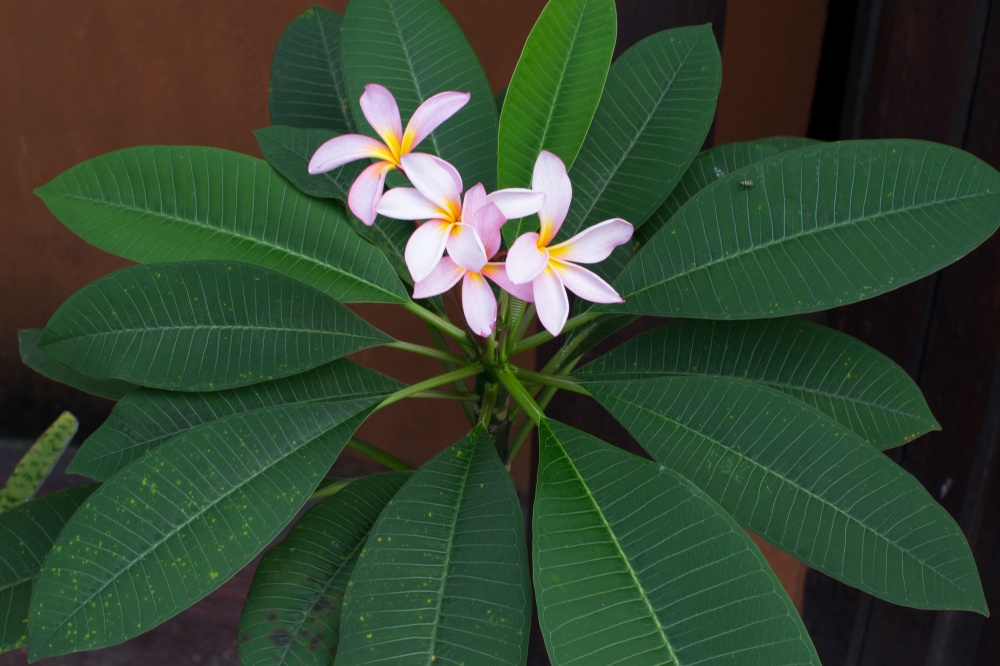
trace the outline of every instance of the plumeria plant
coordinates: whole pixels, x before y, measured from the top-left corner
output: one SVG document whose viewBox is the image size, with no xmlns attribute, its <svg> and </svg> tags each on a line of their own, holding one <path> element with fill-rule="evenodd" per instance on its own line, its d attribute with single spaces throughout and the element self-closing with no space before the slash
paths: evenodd
<svg viewBox="0 0 1000 666">
<path fill-rule="evenodd" d="M 256 133 L 266 161 L 210 147 L 138 147 L 96 157 L 65 172 L 37 192 L 62 223 L 95 246 L 138 262 L 84 287 L 55 312 L 45 329 L 22 331 L 22 356 L 41 372 L 118 402 L 108 420 L 82 444 L 69 469 L 94 481 L 27 501 L 0 514 L 0 526 L 20 537 L 0 542 L 0 648 L 28 647 L 31 660 L 120 643 L 163 622 L 212 592 L 257 556 L 291 523 L 291 531 L 261 557 L 240 621 L 238 644 L 242 664 L 525 664 L 533 605 L 552 664 L 817 664 L 803 623 L 746 529 L 814 568 L 882 599 L 917 608 L 988 612 L 974 562 L 960 528 L 917 482 L 882 452 L 939 427 L 913 381 L 886 357 L 844 334 L 792 317 L 869 297 L 925 276 L 971 251 L 1000 225 L 1000 174 L 978 159 L 951 147 L 906 139 L 824 143 L 780 137 L 701 150 L 712 121 L 721 79 L 719 51 L 708 25 L 660 31 L 611 61 L 616 33 L 614 0 L 550 0 L 529 37 L 508 88 L 496 99 L 462 31 L 437 0 L 351 0 L 343 16 L 314 6 L 289 25 L 277 47 L 270 81 L 271 126 Z M 412 396 L 458 400 L 469 418 L 469 434 L 415 470 L 354 432 L 383 407 Z M 558 389 L 589 395 L 631 432 L 650 458 L 641 458 L 545 415 Z M 343 357 L 379 345 L 439 359 L 444 372 L 408 387 Z M 436 346 L 393 340 L 343 305 L 360 302 L 394 303 L 426 322 Z M 508 470 L 534 431 L 540 448 L 528 554 L 521 508 Z M 585 352 L 642 314 L 674 318 L 580 367 Z M 391 471 L 354 480 L 327 476 L 344 446 L 369 455 Z M 541 369 L 516 366 L 514 355 L 556 338 L 562 344 Z M 441 296 L 460 295 L 462 317 L 450 319 Z"/>
</svg>

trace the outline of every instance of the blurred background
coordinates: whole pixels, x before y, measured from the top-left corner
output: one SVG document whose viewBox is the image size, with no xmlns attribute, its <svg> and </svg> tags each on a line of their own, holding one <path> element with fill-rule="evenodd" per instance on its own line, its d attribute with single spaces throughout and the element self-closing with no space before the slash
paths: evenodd
<svg viewBox="0 0 1000 666">
<path fill-rule="evenodd" d="M 42 3 L 6 3 L 0 29 L 0 273 L 0 478 L 9 473 L 27 445 L 65 409 L 80 417 L 79 443 L 103 421 L 113 404 L 44 379 L 20 363 L 16 330 L 42 327 L 61 302 L 85 284 L 129 263 L 90 247 L 61 226 L 32 191 L 71 166 L 102 153 L 134 145 L 175 144 L 214 146 L 260 156 L 251 131 L 269 125 L 267 91 L 272 52 L 285 26 L 309 6 L 308 0 L 239 0 L 231 2 L 122 0 L 57 1 Z M 654 31 L 711 21 L 723 55 L 723 83 L 711 142 L 717 144 L 776 135 L 807 136 L 823 140 L 892 137 L 925 139 L 962 147 L 1000 169 L 1000 0 L 617 0 L 619 19 L 618 53 Z M 918 382 L 942 428 L 890 454 L 918 478 L 959 522 L 972 545 L 990 606 L 998 597 L 1000 489 L 996 451 L 1000 430 L 1000 240 L 992 239 L 954 267 L 890 294 L 813 317 L 851 334 L 893 358 Z M 824 664 L 994 665 L 1000 662 L 1000 634 L 995 623 L 973 614 L 908 610 L 877 601 L 765 548 L 783 583 L 800 609 Z M 253 566 L 199 605 L 127 645 L 39 662 L 45 664 L 236 664 L 236 624 Z M 505 87 L 544 0 L 444 0 L 477 51 L 495 92 Z M 405 400 L 365 424 L 362 436 L 416 465 L 464 435 L 464 418 L 452 402 Z M 554 401 L 553 412 L 613 442 L 629 449 L 629 439 L 593 401 L 583 407 L 571 397 Z M 406 382 L 438 373 L 436 362 L 382 350 L 359 353 L 355 359 Z M 389 307 L 362 306 L 356 310 L 392 336 L 426 344 L 424 326 Z M 533 482 L 529 455 L 522 455 L 514 472 L 519 491 L 529 504 Z M 379 470 L 346 451 L 336 470 L 345 476 Z M 27 663 L 23 652 L 0 656 L 2 666 Z M 55 474 L 46 491 L 81 481 Z M 346 2 L 328 0 L 323 6 L 341 13 Z M 540 643 L 530 663 L 546 664 Z"/>
</svg>

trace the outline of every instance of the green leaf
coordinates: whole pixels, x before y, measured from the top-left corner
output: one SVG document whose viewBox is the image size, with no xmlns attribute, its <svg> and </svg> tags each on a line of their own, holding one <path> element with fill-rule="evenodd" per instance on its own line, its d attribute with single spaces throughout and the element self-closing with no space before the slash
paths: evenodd
<svg viewBox="0 0 1000 666">
<path fill-rule="evenodd" d="M 558 155 L 569 169 L 578 154 L 599 102 L 615 45 L 617 20 L 614 0 L 549 0 L 531 31 L 514 72 L 504 100 L 499 129 L 499 188 L 530 187 L 534 165 L 541 150 L 547 150 Z M 525 220 L 506 225 L 503 233 L 509 246 L 527 227 Z"/>
<path fill-rule="evenodd" d="M 879 451 L 837 423 L 790 396 L 750 383 L 703 377 L 664 377 L 655 379 L 584 383 L 585 388 L 619 420 L 657 461 L 684 475 L 722 505 L 741 525 L 815 569 L 890 602 L 920 608 L 987 611 L 974 560 L 959 526 L 916 480 Z"/>
<path fill-rule="evenodd" d="M 270 165 L 283 175 L 300 191 L 311 196 L 346 201 L 351 186 L 365 165 L 360 161 L 353 162 L 332 171 L 314 175 L 308 172 L 308 164 L 312 156 L 323 143 L 338 135 L 328 130 L 320 129 L 306 129 L 276 125 L 254 131 L 260 151 Z"/>
<path fill-rule="evenodd" d="M 287 537 L 265 554 L 257 568 L 240 620 L 238 645 L 241 665 L 248 666 L 269 665 L 330 666 L 337 652 L 342 601 L 357 559 L 379 514 L 411 474 L 395 471 L 354 480 L 334 496 L 317 504 L 299 519 Z"/>
<path fill-rule="evenodd" d="M 380 516 L 357 563 L 344 601 L 338 664 L 409 663 L 525 664 L 531 610 L 526 547 L 519 504 L 510 476 L 502 465 L 484 428 L 478 427 L 457 443 L 440 453 L 414 473 Z"/>
<path fill-rule="evenodd" d="M 545 418 L 539 426 L 541 450 L 533 523 L 534 578 L 540 623 L 552 664 L 605 665 L 615 663 L 646 664 L 820 664 L 799 616 L 762 554 L 729 515 L 687 480 L 671 470 L 623 452 L 587 434 Z"/>
<path fill-rule="evenodd" d="M 378 400 L 372 399 L 287 406 L 260 413 L 238 414 L 178 437 L 150 452 L 102 485 L 72 517 L 60 535 L 38 578 L 29 617 L 29 655 L 31 660 L 120 643 L 163 622 L 218 588 L 263 549 L 295 515 L 321 480 L 353 432 Z"/>
<path fill-rule="evenodd" d="M 137 387 L 137 385 L 119 380 L 95 380 L 78 373 L 39 349 L 37 345 L 44 329 L 23 329 L 18 331 L 18 337 L 21 360 L 26 365 L 40 374 L 52 380 L 88 393 L 113 400 L 118 400 Z"/>
<path fill-rule="evenodd" d="M 79 422 L 70 412 L 63 412 L 35 442 L 17 464 L 12 474 L 0 490 L 0 512 L 6 511 L 31 499 L 48 476 L 78 430 Z"/>
<path fill-rule="evenodd" d="M 626 51 L 612 66 L 591 126 L 570 175 L 573 183 L 573 198 L 566 220 L 559 233 L 559 239 L 569 238 L 583 229 L 610 218 L 624 218 L 638 227 L 657 209 L 681 178 L 704 143 L 714 117 L 721 79 L 721 58 L 710 24 L 663 31 L 646 38 Z M 630 256 L 627 245 L 622 255 L 626 261 Z"/>
<path fill-rule="evenodd" d="M 344 83 L 341 65 L 341 17 L 337 13 L 314 5 L 290 23 L 282 35 L 276 48 L 272 65 L 269 87 L 270 112 L 272 124 L 303 128 L 318 128 L 332 130 L 338 134 L 357 133 L 357 128 L 353 118 Z"/>
<path fill-rule="evenodd" d="M 225 417 L 241 413 L 246 414 L 285 405 L 303 404 L 351 398 L 383 397 L 403 387 L 401 383 L 345 359 L 340 359 L 298 375 L 245 387 L 221 391 L 198 393 L 139 389 L 119 402 L 108 418 L 83 444 L 73 459 L 67 471 L 99 480 L 106 480 L 133 461 L 177 434 L 201 427 Z"/>
<path fill-rule="evenodd" d="M 471 93 L 471 99 L 463 108 L 419 144 L 418 151 L 435 154 L 451 163 L 461 173 L 466 189 L 481 181 L 489 192 L 495 188 L 498 114 L 489 84 L 477 58 L 461 29 L 448 11 L 436 0 L 351 0 L 345 12 L 342 36 L 345 81 L 355 117 L 363 131 L 375 136 L 374 132 L 363 119 L 359 101 L 367 84 L 376 83 L 385 86 L 396 98 L 404 126 L 420 104 L 437 93 L 451 91 Z"/>
<path fill-rule="evenodd" d="M 693 196 L 712 183 L 728 174 L 781 152 L 816 144 L 816 140 L 791 137 L 773 137 L 755 141 L 729 143 L 716 146 L 697 155 L 682 177 L 656 212 L 636 229 L 634 240 L 644 244 Z"/>
<path fill-rule="evenodd" d="M 952 147 L 911 140 L 879 140 L 824 144 L 783 152 L 725 176 L 692 197 L 642 249 L 613 284 L 625 303 L 598 307 L 613 311 L 716 319 L 769 317 L 820 310 L 874 296 L 924 276 L 960 258 L 992 234 L 1000 222 L 1000 174 L 976 157 Z"/>
<path fill-rule="evenodd" d="M 846 334 L 796 318 L 742 322 L 676 321 L 634 338 L 574 373 L 584 382 L 603 382 L 640 380 L 662 377 L 705 377 L 735 387 L 748 383 L 777 391 L 834 420 L 870 444 L 884 450 L 901 445 L 929 431 L 940 429 L 919 389 L 906 372 L 887 357 Z"/>
<path fill-rule="evenodd" d="M 261 382 L 302 372 L 353 352 L 384 343 L 391 339 L 321 292 L 274 271 L 239 262 L 201 261 L 135 266 L 119 270 L 88 285 L 69 298 L 51 318 L 39 342 L 39 347 L 76 371 L 98 379 L 119 378 L 146 386 L 179 390 L 219 390 Z"/>
<path fill-rule="evenodd" d="M 27 637 L 27 620 L 34 583 L 53 542 L 71 515 L 99 484 L 93 483 L 78 486 L 48 494 L 20 505 L 0 515 L 0 653 L 23 646 Z"/>
<path fill-rule="evenodd" d="M 408 302 L 408 298 L 384 256 L 363 241 L 347 226 L 343 206 L 302 195 L 264 161 L 224 150 L 195 147 L 135 147 L 107 154 L 76 165 L 36 191 L 58 219 L 83 239 L 101 249 L 143 263 L 204 259 L 219 259 L 249 262 L 280 271 L 343 302 Z"/>
</svg>

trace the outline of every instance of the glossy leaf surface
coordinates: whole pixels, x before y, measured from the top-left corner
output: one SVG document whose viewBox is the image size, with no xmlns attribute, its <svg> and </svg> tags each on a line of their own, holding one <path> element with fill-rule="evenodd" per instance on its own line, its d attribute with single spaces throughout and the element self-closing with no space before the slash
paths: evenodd
<svg viewBox="0 0 1000 666">
<path fill-rule="evenodd" d="M 420 467 L 381 514 L 355 567 L 344 603 L 338 664 L 411 663 L 525 664 L 531 610 L 526 547 L 520 508 L 511 478 L 497 456 L 485 429 L 480 427 Z"/>
<path fill-rule="evenodd" d="M 663 377 L 710 377 L 734 387 L 748 383 L 778 391 L 838 422 L 863 440 L 883 450 L 901 445 L 931 430 L 940 429 L 915 382 L 902 369 L 885 356 L 846 334 L 796 318 L 742 322 L 676 321 L 632 339 L 575 373 L 577 377 L 587 382 L 633 381 Z"/>
<path fill-rule="evenodd" d="M 341 63 L 341 16 L 315 4 L 290 23 L 277 44 L 272 65 L 269 87 L 271 124 L 302 128 L 318 128 L 330 130 L 338 134 L 357 133 L 343 79 Z"/>
<path fill-rule="evenodd" d="M 602 666 L 614 663 L 647 664 L 820 664 L 796 610 L 758 549 L 730 516 L 692 484 L 673 471 L 621 451 L 589 435 L 546 418 L 539 426 L 541 449 L 534 515 L 534 578 L 539 620 L 552 663 Z"/>
<path fill-rule="evenodd" d="M 600 308 L 614 311 L 716 319 L 769 317 L 820 310 L 867 298 L 918 279 L 960 258 L 988 237 L 1000 223 L 1000 174 L 976 157 L 948 146 L 910 140 L 875 140 L 824 144 L 783 152 L 725 176 L 692 197 L 674 216 L 674 221 L 651 238 L 613 284 L 626 302 Z"/>
<path fill-rule="evenodd" d="M 713 498 L 745 527 L 813 568 L 887 601 L 917 608 L 987 610 L 972 553 L 958 525 L 916 480 L 876 449 L 839 424 L 793 398 L 761 386 L 705 377 L 665 377 L 656 379 L 586 383 L 587 389 L 630 431 L 655 460 L 683 474 Z"/>
<path fill-rule="evenodd" d="M 307 129 L 275 125 L 254 131 L 260 150 L 267 162 L 292 183 L 300 191 L 315 197 L 337 199 L 346 202 L 350 188 L 366 164 L 364 160 L 353 162 L 335 170 L 319 174 L 309 174 L 307 167 L 312 156 L 323 143 L 337 135 L 325 129 Z"/>
<path fill-rule="evenodd" d="M 77 486 L 45 495 L 0 514 L 0 653 L 23 646 L 27 637 L 27 619 L 34 582 L 49 551 L 60 531 L 73 513 L 98 485 L 97 483 Z"/>
<path fill-rule="evenodd" d="M 67 471 L 99 480 L 106 480 L 136 459 L 174 436 L 235 414 L 261 412 L 277 407 L 335 400 L 383 397 L 404 386 L 398 382 L 345 359 L 339 359 L 299 375 L 234 389 L 199 393 L 140 389 L 117 403 L 108 419 L 80 446 Z"/>
<path fill-rule="evenodd" d="M 792 137 L 772 137 L 755 141 L 728 143 L 713 147 L 698 154 L 662 204 L 636 231 L 634 239 L 642 243 L 646 242 L 693 196 L 712 183 L 730 173 L 783 151 L 795 149 L 818 143 L 816 140 Z"/>
<path fill-rule="evenodd" d="M 526 42 L 504 98 L 500 127 L 499 187 L 530 187 L 533 167 L 540 151 L 547 150 L 559 156 L 569 169 L 577 155 L 600 99 L 615 45 L 617 20 L 614 0 L 552 0 L 545 5 Z M 508 237 L 508 243 L 519 234 Z"/>
<path fill-rule="evenodd" d="M 96 380 L 78 373 L 36 347 L 44 329 L 23 329 L 18 331 L 20 357 L 26 365 L 40 374 L 52 380 L 88 393 L 113 400 L 117 400 L 139 387 L 135 384 L 116 379 L 106 380 Z"/>
<path fill-rule="evenodd" d="M 287 537 L 265 554 L 257 568 L 240 620 L 238 644 L 241 664 L 248 666 L 267 665 L 328 666 L 333 663 L 339 641 L 341 608 L 345 590 L 358 557 L 378 516 L 410 474 L 396 472 L 367 476 L 353 481 L 334 496 L 317 504 L 299 519 Z"/>
<path fill-rule="evenodd" d="M 36 191 L 56 217 L 81 238 L 105 251 L 142 263 L 205 259 L 221 259 L 254 263 L 280 272 L 316 288 L 341 302 L 407 302 L 408 298 L 385 257 L 377 249 L 363 242 L 347 225 L 343 207 L 303 195 L 263 160 L 220 149 L 195 147 L 136 147 L 109 153 L 74 166 Z"/>
<path fill-rule="evenodd" d="M 29 618 L 29 656 L 35 659 L 120 643 L 161 623 L 215 590 L 246 564 L 279 533 L 301 507 L 377 399 L 290 406 L 271 410 L 267 413 L 238 414 L 176 438 L 154 450 L 103 484 L 69 520 L 38 578 Z"/>
<path fill-rule="evenodd" d="M 86 286 L 67 300 L 52 316 L 38 345 L 58 360 L 91 377 L 122 379 L 146 386 L 182 390 L 220 390 L 265 381 L 302 372 L 358 350 L 381 344 L 390 339 L 325 294 L 276 272 L 249 264 L 210 261 L 142 265 L 121 269 Z"/>
<path fill-rule="evenodd" d="M 374 134 L 361 112 L 359 100 L 368 83 L 382 84 L 394 95 L 401 114 L 403 128 L 421 103 L 437 93 L 448 91 L 471 93 L 470 101 L 417 146 L 416 151 L 435 154 L 451 163 L 463 177 L 466 189 L 481 181 L 489 192 L 495 188 L 498 114 L 491 89 L 477 57 L 461 29 L 448 11 L 436 0 L 351 0 L 344 15 L 343 44 L 343 64 L 346 84 L 354 116 L 363 132 Z"/>
</svg>

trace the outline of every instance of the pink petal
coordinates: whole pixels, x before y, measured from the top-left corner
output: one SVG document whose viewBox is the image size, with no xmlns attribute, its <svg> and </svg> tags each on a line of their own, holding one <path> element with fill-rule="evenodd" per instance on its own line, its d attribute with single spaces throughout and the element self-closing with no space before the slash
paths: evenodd
<svg viewBox="0 0 1000 666">
<path fill-rule="evenodd" d="M 370 226 L 374 223 L 377 214 L 376 207 L 382 197 L 387 172 L 396 167 L 392 162 L 383 161 L 374 163 L 365 169 L 357 178 L 351 188 L 348 195 L 348 205 L 350 209 L 365 225 Z"/>
<path fill-rule="evenodd" d="M 445 214 L 437 205 L 430 201 L 414 188 L 393 188 L 382 196 L 376 208 L 377 212 L 386 217 L 402 220 L 423 220 L 440 218 Z"/>
<path fill-rule="evenodd" d="M 431 97 L 423 102 L 414 113 L 407 125 L 402 144 L 402 153 L 407 153 L 442 123 L 463 107 L 471 97 L 470 93 L 450 92 L 442 92 Z"/>
<path fill-rule="evenodd" d="M 446 246 L 449 256 L 460 266 L 465 269 L 477 272 L 487 263 L 488 259 L 482 242 L 472 225 L 464 224 L 455 224 L 450 230 Z"/>
<path fill-rule="evenodd" d="M 547 249 L 539 249 L 537 245 L 539 235 L 533 232 L 528 232 L 517 238 L 508 252 L 506 264 L 507 276 L 516 284 L 531 282 L 543 272 L 548 264 L 549 258 Z"/>
<path fill-rule="evenodd" d="M 426 222 L 415 230 L 408 241 L 404 251 L 404 258 L 414 283 L 426 279 L 437 264 L 442 258 L 452 223 L 437 218 Z"/>
<path fill-rule="evenodd" d="M 478 210 L 488 203 L 484 186 L 480 183 L 478 183 L 467 191 L 466 191 L 463 203 L 463 221 L 470 222 Z"/>
<path fill-rule="evenodd" d="M 402 126 L 398 106 L 392 94 L 384 87 L 378 84 L 367 84 L 360 100 L 360 105 L 365 116 L 371 126 L 396 156 L 400 154 L 399 148 L 402 141 Z"/>
<path fill-rule="evenodd" d="M 544 204 L 538 214 L 541 222 L 541 233 L 542 245 L 547 245 L 557 233 L 566 217 L 572 198 L 572 186 L 564 164 L 561 159 L 552 153 L 542 150 L 537 159 L 533 170 L 532 185 L 533 190 L 543 192 L 546 196 Z"/>
<path fill-rule="evenodd" d="M 530 302 L 534 301 L 532 283 L 518 284 L 511 282 L 507 275 L 506 271 L 505 264 L 497 262 L 486 264 L 480 272 L 483 276 L 488 277 L 502 289 L 519 299 L 523 301 Z"/>
<path fill-rule="evenodd" d="M 487 257 L 491 258 L 499 251 L 502 241 L 501 228 L 507 221 L 495 204 L 487 203 L 486 205 L 478 209 L 471 219 L 471 223 L 482 240 Z M 463 211 L 463 216 L 467 215 Z"/>
<path fill-rule="evenodd" d="M 624 301 L 619 294 L 604 280 L 592 272 L 574 264 L 553 259 L 550 263 L 550 267 L 556 271 L 565 287 L 581 298 L 595 303 L 619 303 Z"/>
<path fill-rule="evenodd" d="M 462 190 L 460 177 L 456 179 L 457 173 L 451 165 L 437 157 L 421 153 L 410 153 L 402 157 L 403 170 L 413 185 L 429 200 L 448 213 L 442 218 L 454 222 L 460 221 L 462 209 L 461 194 Z"/>
<path fill-rule="evenodd" d="M 448 257 L 442 257 L 438 263 L 427 277 L 423 280 L 416 282 L 414 286 L 413 297 L 418 299 L 427 298 L 441 294 L 452 288 L 462 277 L 467 272 Z"/>
<path fill-rule="evenodd" d="M 568 240 L 549 248 L 550 256 L 565 261 L 588 264 L 600 262 L 607 258 L 617 246 L 627 243 L 632 238 L 633 226 L 625 220 L 618 218 L 614 218 L 600 223 L 584 230 Z"/>
<path fill-rule="evenodd" d="M 523 188 L 510 188 L 499 190 L 487 196 L 488 201 L 494 203 L 508 220 L 522 218 L 537 213 L 543 206 L 545 199 L 544 194 Z"/>
<path fill-rule="evenodd" d="M 492 332 L 495 326 L 497 311 L 497 304 L 496 299 L 486 280 L 479 273 L 467 272 L 463 278 L 462 299 L 463 310 L 467 321 L 472 331 L 482 337 L 488 337 Z"/>
<path fill-rule="evenodd" d="M 313 155 L 308 166 L 308 172 L 313 175 L 327 172 L 350 162 L 365 158 L 374 158 L 382 160 L 393 160 L 391 153 L 384 145 L 375 139 L 367 136 L 355 134 L 349 134 L 332 138 L 321 145 Z"/>
<path fill-rule="evenodd" d="M 569 309 L 568 297 L 560 277 L 550 265 L 532 283 L 537 315 L 539 319 L 548 332 L 554 336 L 558 335 L 564 327 L 568 317 Z"/>
</svg>

